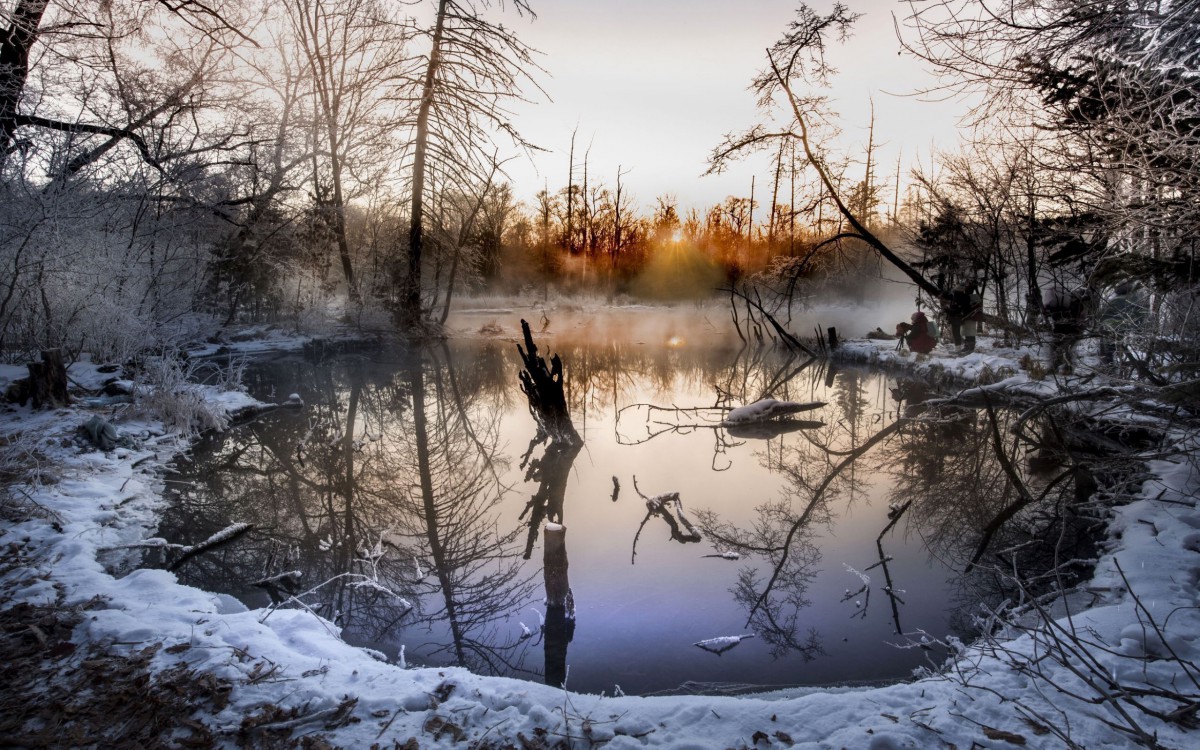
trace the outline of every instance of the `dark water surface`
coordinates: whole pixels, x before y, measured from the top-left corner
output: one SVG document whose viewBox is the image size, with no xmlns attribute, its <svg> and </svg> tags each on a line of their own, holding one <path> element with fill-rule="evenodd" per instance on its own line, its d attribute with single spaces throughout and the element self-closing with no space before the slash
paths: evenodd
<svg viewBox="0 0 1200 750">
<path fill-rule="evenodd" d="M 898 424 L 925 388 L 877 373 L 692 341 L 575 344 L 548 338 L 540 344 L 566 361 L 569 401 L 585 445 L 577 452 L 536 440 L 536 426 L 516 382 L 520 361 L 511 340 L 460 340 L 418 351 L 345 356 L 318 362 L 292 356 L 254 363 L 247 374 L 252 395 L 278 402 L 297 392 L 307 405 L 301 410 L 281 410 L 199 445 L 172 484 L 175 502 L 163 525 L 163 536 L 193 543 L 232 522 L 251 522 L 257 528 L 234 544 L 195 558 L 179 571 L 183 580 L 263 607 L 293 595 L 314 611 L 343 625 L 346 640 L 376 648 L 395 661 L 402 645 L 408 665 L 464 664 L 477 671 L 540 680 L 565 668 L 572 690 L 638 693 L 696 689 L 695 683 L 763 687 L 902 678 L 941 651 L 901 645 L 962 631 L 975 600 L 959 574 L 985 523 L 1004 503 L 1003 478 L 987 450 L 987 425 L 975 411 L 957 410 Z M 543 535 L 537 500 L 561 505 L 576 619 L 544 631 Z M 766 397 L 827 404 L 773 431 L 731 431 L 718 426 L 724 409 Z M 707 638 L 755 634 L 719 656 L 692 645 Z M 635 489 L 647 495 L 679 492 L 680 503 L 655 516 Z"/>
</svg>

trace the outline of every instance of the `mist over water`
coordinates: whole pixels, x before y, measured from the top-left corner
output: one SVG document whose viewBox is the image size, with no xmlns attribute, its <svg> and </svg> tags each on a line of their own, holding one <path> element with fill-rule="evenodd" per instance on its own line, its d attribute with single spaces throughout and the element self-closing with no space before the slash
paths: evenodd
<svg viewBox="0 0 1200 750">
<path fill-rule="evenodd" d="M 554 294 L 544 302 L 539 295 L 466 297 L 458 300 L 446 324 L 454 336 L 519 336 L 521 318 L 528 320 L 534 335 L 568 343 L 628 343 L 677 346 L 689 342 L 718 342 L 724 345 L 742 343 L 734 324 L 729 296 L 713 292 L 710 282 L 699 287 L 695 298 L 670 302 L 626 295 L 611 302 L 603 297 L 582 295 L 563 299 Z M 877 327 L 891 334 L 897 322 L 908 321 L 918 305 L 911 285 L 887 279 L 864 278 L 856 294 L 823 293 L 803 302 L 794 303 L 790 313 L 781 309 L 774 317 L 788 330 L 802 340 L 824 334 L 827 327 L 836 327 L 841 338 L 859 338 Z M 929 299 L 922 298 L 922 309 L 930 310 Z M 739 303 L 738 316 L 744 321 L 744 305 Z"/>
</svg>

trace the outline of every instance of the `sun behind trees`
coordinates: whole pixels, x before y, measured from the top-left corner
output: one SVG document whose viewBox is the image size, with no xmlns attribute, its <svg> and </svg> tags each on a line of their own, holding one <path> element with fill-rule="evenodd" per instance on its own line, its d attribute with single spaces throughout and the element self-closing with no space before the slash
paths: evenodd
<svg viewBox="0 0 1200 750">
<path fill-rule="evenodd" d="M 542 60 L 510 23 L 533 19 L 532 4 L 442 0 L 403 5 L 372 0 L 251 0 L 218 4 L 17 0 L 0 13 L 0 269 L 0 352 L 14 362 L 50 348 L 114 359 L 239 324 L 285 323 L 300 331 L 336 320 L 369 329 L 437 335 L 460 295 L 488 292 L 526 300 L 584 293 L 605 299 L 701 299 L 721 288 L 751 288 L 782 306 L 807 303 L 821 294 L 870 295 L 865 279 L 900 281 L 936 312 L 955 285 L 977 282 L 991 328 L 1018 339 L 1051 327 L 1044 301 L 1078 292 L 1088 300 L 1091 328 L 1124 282 L 1151 313 L 1156 354 L 1144 366 L 1181 365 L 1170 336 L 1186 330 L 1194 284 L 1196 92 L 1186 84 L 1198 61 L 1189 45 L 1199 22 L 1193 2 L 1134 9 L 1115 3 L 1089 4 L 1086 12 L 1058 0 L 992 8 L 968 2 L 923 3 L 898 25 L 902 44 L 959 90 L 984 92 L 973 141 L 912 176 L 883 174 L 877 145 L 889 139 L 889 122 L 868 122 L 865 149 L 839 155 L 825 93 L 834 79 L 835 44 L 861 19 L 842 3 L 821 14 L 802 4 L 751 80 L 760 105 L 757 124 L 729 136 L 711 155 L 711 172 L 756 151 L 766 167 L 721 203 L 699 208 L 685 195 L 637 196 L 629 188 L 635 159 L 600 168 L 579 131 L 541 189 L 509 183 L 505 168 L 540 147 L 523 137 L 516 104 L 541 98 Z"/>
<path fill-rule="evenodd" d="M 329 313 L 363 326 L 434 329 L 445 319 L 454 295 L 478 291 L 509 293 L 560 291 L 675 299 L 709 296 L 714 289 L 770 268 L 801 264 L 809 278 L 829 278 L 846 258 L 813 250 L 840 222 L 830 196 L 803 181 L 803 155 L 791 147 L 777 150 L 773 172 L 760 186 L 705 209 L 683 209 L 675 196 L 658 196 L 649 208 L 627 187 L 628 166 L 600 175 L 582 146 L 568 154 L 567 184 L 523 205 L 502 171 L 510 156 L 532 148 L 505 107 L 527 96 L 538 98 L 539 61 L 504 19 L 533 16 L 530 5 L 450 1 L 402 6 L 372 0 L 299 0 L 218 4 L 113 2 L 95 6 L 80 0 L 21 0 L 0 16 L 4 95 L 0 103 L 5 221 L 0 241 L 0 264 L 8 271 L 0 299 L 0 348 L 15 358 L 54 347 L 119 359 L 150 342 L 175 341 L 182 321 L 196 327 L 284 321 L 300 329 Z M 78 79 L 63 75 L 77 65 Z"/>
</svg>

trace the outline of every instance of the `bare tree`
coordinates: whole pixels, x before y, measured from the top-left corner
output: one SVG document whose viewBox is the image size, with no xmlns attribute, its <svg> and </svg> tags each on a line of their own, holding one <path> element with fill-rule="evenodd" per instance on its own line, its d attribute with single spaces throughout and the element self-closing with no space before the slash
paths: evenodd
<svg viewBox="0 0 1200 750">
<path fill-rule="evenodd" d="M 1200 5 L 1193 1 L 1128 3 L 1099 0 L 1079 3 L 1056 0 L 1037 0 L 1029 3 L 944 1 L 912 5 L 905 23 L 913 33 L 907 48 L 943 75 L 946 89 L 982 93 L 976 119 L 1020 126 L 1031 125 L 1057 137 L 1051 157 L 1038 160 L 1037 167 L 1071 175 L 1071 200 L 1105 218 L 1112 244 L 1097 248 L 1087 263 L 1103 275 L 1195 283 L 1195 275 L 1186 270 L 1192 250 L 1189 238 L 1200 223 L 1200 184 L 1194 167 L 1200 156 L 1195 134 L 1200 117 L 1200 99 L 1193 84 L 1200 62 L 1194 41 L 1200 30 Z"/>
<path fill-rule="evenodd" d="M 201 287 L 208 243 L 221 240 L 247 199 L 225 177 L 227 166 L 252 146 L 248 128 L 228 110 L 231 45 L 245 40 L 217 10 L 201 19 L 198 4 L 43 2 L 23 0 L 0 11 L 0 157 L 6 218 L 0 236 L 0 263 L 17 271 L 5 290 L 4 321 L 0 323 L 6 346 L 43 348 L 63 345 L 71 354 L 85 345 L 104 356 L 119 355 L 156 338 L 155 327 L 185 316 Z"/>
<path fill-rule="evenodd" d="M 76 171 L 120 143 L 130 143 L 147 163 L 158 166 L 162 159 L 145 133 L 153 120 L 182 106 L 202 77 L 193 76 L 177 90 L 156 101 L 140 101 L 141 106 L 124 113 L 127 117 L 110 120 L 71 117 L 71 108 L 54 106 L 65 93 L 59 80 L 42 72 L 60 63 L 80 64 L 87 71 L 106 68 L 116 61 L 113 44 L 131 29 L 149 22 L 155 6 L 162 7 L 207 38 L 204 48 L 226 48 L 231 38 L 244 38 L 222 12 L 195 2 L 170 3 L 165 0 L 145 8 L 133 5 L 119 13 L 112 3 L 99 4 L 64 2 L 51 7 L 49 0 L 19 0 L 10 10 L 0 11 L 0 20 L 7 23 L 0 31 L 0 151 L 5 163 L 14 151 L 29 151 L 33 141 L 20 135 L 21 130 L 66 134 L 76 147 L 75 159 L 65 160 L 61 166 Z M 115 99 L 130 103 L 132 92 L 117 86 Z M 37 44 L 44 43 L 46 51 L 31 59 Z M 32 74 L 37 97 L 28 96 Z M 83 111 L 96 110 L 85 104 Z"/>
<path fill-rule="evenodd" d="M 837 3 L 827 15 L 818 14 L 806 5 L 802 5 L 782 38 L 767 50 L 767 69 L 754 79 L 752 87 L 757 94 L 760 108 L 769 114 L 775 111 L 777 97 L 782 97 L 787 122 L 782 129 L 772 129 L 760 124 L 743 133 L 731 134 L 710 155 L 710 173 L 720 172 L 733 160 L 747 153 L 771 146 L 781 140 L 798 142 L 840 216 L 850 226 L 848 230 L 840 229 L 831 241 L 857 239 L 865 243 L 932 297 L 941 299 L 943 291 L 894 251 L 868 228 L 865 216 L 860 215 L 844 196 L 837 178 L 838 172 L 830 168 L 827 157 L 814 138 L 825 117 L 826 97 L 815 95 L 800 96 L 796 91 L 795 82 L 826 88 L 835 70 L 826 62 L 825 51 L 830 35 L 843 41 L 860 15 L 851 13 L 845 5 Z"/>
<path fill-rule="evenodd" d="M 320 153 L 329 169 L 330 193 L 328 205 L 342 269 L 352 300 L 360 293 L 355 278 L 346 228 L 346 205 L 353 192 L 347 182 L 355 176 L 365 182 L 361 173 L 389 164 L 388 153 L 395 150 L 388 138 L 391 127 L 386 96 L 399 81 L 403 71 L 406 28 L 387 6 L 375 0 L 290 0 L 287 5 L 288 20 L 309 73 L 322 146 Z"/>
<path fill-rule="evenodd" d="M 495 178 L 503 165 L 494 160 L 491 172 L 487 176 L 486 181 L 471 194 L 443 196 L 435 225 L 435 234 L 439 239 L 439 243 L 450 253 L 450 265 L 447 276 L 444 302 L 437 323 L 444 324 L 448 318 L 456 282 L 458 281 L 460 265 L 477 266 L 479 261 L 477 253 L 466 259 L 468 245 L 475 237 L 480 216 L 486 202 L 496 189 Z M 436 307 L 439 290 L 435 280 L 434 289 L 434 303 Z"/>
<path fill-rule="evenodd" d="M 394 277 L 400 292 L 395 320 L 401 327 L 412 331 L 420 326 L 424 312 L 421 297 L 421 276 L 425 240 L 424 211 L 429 179 L 426 170 L 431 170 L 443 190 L 485 181 L 487 149 L 493 132 L 507 133 L 519 146 L 528 146 L 509 121 L 505 102 L 519 96 L 519 88 L 537 68 L 533 50 L 521 42 L 514 32 L 486 18 L 484 13 L 501 4 L 488 0 L 439 0 L 432 28 L 419 32 L 429 39 L 429 52 L 411 98 L 417 104 L 412 126 L 411 205 L 406 267 L 396 266 Z M 533 15 L 527 0 L 512 0 L 517 13 Z"/>
</svg>

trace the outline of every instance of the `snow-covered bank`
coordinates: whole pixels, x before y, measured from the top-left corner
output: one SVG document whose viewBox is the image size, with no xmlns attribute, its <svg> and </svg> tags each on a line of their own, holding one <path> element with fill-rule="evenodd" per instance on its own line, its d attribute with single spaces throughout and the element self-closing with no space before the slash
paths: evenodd
<svg viewBox="0 0 1200 750">
<path fill-rule="evenodd" d="M 298 736 L 322 735 L 329 743 L 346 747 L 399 746 L 553 747 L 561 741 L 580 748 L 603 742 L 605 747 L 956 747 L 1061 744 L 1054 731 L 1066 731 L 1080 746 L 1128 746 L 1129 737 L 1103 722 L 1124 723 L 1113 704 L 1090 704 L 1059 693 L 1047 678 L 1085 696 L 1095 696 L 1083 678 L 1103 687 L 1109 673 L 1126 686 L 1149 680 L 1191 694 L 1197 692 L 1167 650 L 1194 660 L 1196 581 L 1199 515 L 1194 508 L 1198 478 L 1186 444 L 1178 457 L 1150 463 L 1156 475 L 1113 517 L 1114 538 L 1091 583 L 1097 606 L 1072 620 L 1076 631 L 1112 650 L 1096 654 L 1098 668 L 1074 673 L 1043 658 L 1045 680 L 1021 672 L 1021 664 L 1048 645 L 1029 635 L 964 652 L 957 672 L 884 688 L 790 691 L 750 697 L 664 697 L 584 696 L 523 681 L 478 677 L 458 669 L 402 669 L 340 642 L 333 626 L 302 610 L 248 611 L 230 598 L 179 585 L 173 574 L 160 570 L 134 570 L 135 552 L 108 549 L 154 537 L 162 489 L 155 469 L 182 443 L 149 425 L 121 424 L 122 432 L 138 434 L 141 445 L 107 454 L 81 449 L 72 432 L 86 415 L 76 409 L 44 414 L 15 413 L 36 427 L 37 450 L 58 481 L 19 486 L 29 518 L 6 528 L 0 544 L 19 544 L 30 559 L 4 579 L 17 600 L 78 605 L 103 596 L 75 630 L 75 641 L 131 653 L 161 644 L 150 665 L 162 673 L 180 663 L 229 687 L 227 706 L 196 716 L 216 739 L 260 745 L 272 729 Z M 1033 380 L 1021 370 L 1018 357 L 987 347 L 988 355 L 897 359 L 897 366 L 938 367 L 944 374 L 967 379 L 986 365 L 993 387 L 1052 390 L 1054 382 Z M 1180 727 L 1126 708 L 1167 747 L 1189 746 Z M 889 359 L 891 345 L 850 342 L 846 352 Z M 1164 635 L 1160 637 L 1125 589 L 1122 571 Z"/>
</svg>

